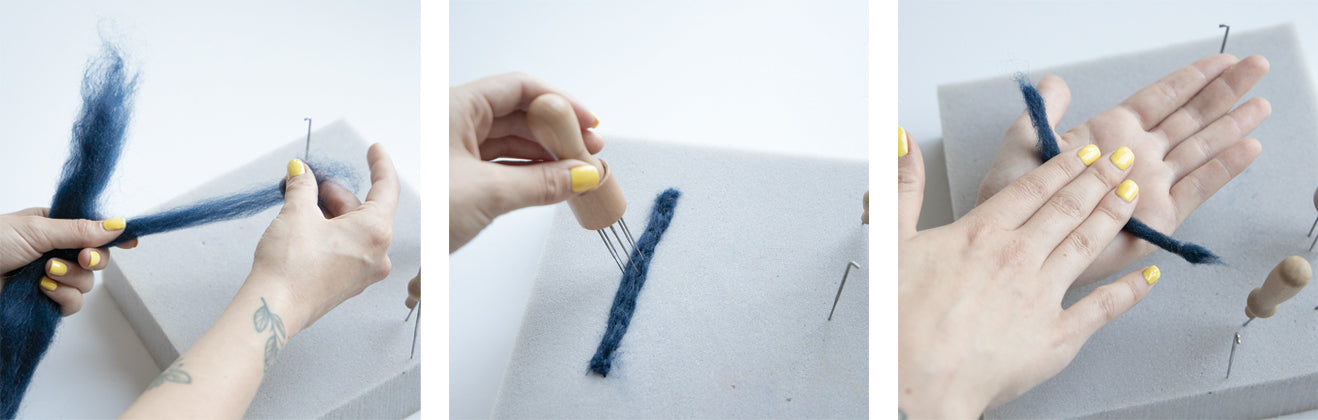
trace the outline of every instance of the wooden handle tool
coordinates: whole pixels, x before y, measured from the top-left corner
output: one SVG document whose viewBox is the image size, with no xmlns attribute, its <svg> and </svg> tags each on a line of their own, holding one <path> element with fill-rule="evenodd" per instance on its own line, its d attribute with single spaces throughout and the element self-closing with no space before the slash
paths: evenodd
<svg viewBox="0 0 1318 420">
<path fill-rule="evenodd" d="M 609 170 L 607 163 L 591 155 L 586 149 L 577 117 L 569 100 L 557 94 L 544 94 L 534 99 L 528 107 L 527 118 L 530 129 L 555 159 L 571 159 L 580 160 L 595 166 L 600 175 L 600 181 L 597 187 L 568 200 L 569 204 L 581 227 L 591 230 L 601 230 L 609 227 L 622 218 L 626 208 L 626 203 L 617 180 Z"/>
<path fill-rule="evenodd" d="M 1290 256 L 1285 259 L 1274 268 L 1261 287 L 1255 289 L 1249 294 L 1245 311 L 1250 318 L 1267 318 L 1273 316 L 1276 312 L 1278 305 L 1294 296 L 1305 286 L 1309 283 L 1311 276 L 1311 268 L 1309 262 L 1300 256 Z"/>
</svg>

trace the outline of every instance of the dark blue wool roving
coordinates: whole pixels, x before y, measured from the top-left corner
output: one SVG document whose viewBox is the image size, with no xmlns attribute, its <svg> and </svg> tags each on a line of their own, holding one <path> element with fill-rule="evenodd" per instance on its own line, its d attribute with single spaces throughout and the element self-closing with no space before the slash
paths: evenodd
<svg viewBox="0 0 1318 420">
<path fill-rule="evenodd" d="M 50 208 L 50 218 L 100 220 L 99 200 L 108 183 L 123 148 L 125 133 L 129 123 L 137 77 L 128 73 L 123 59 L 115 47 L 106 43 L 103 55 L 89 64 L 84 75 L 81 91 L 83 106 L 73 127 L 71 150 Z M 61 318 L 60 308 L 39 289 L 39 281 L 44 276 L 46 263 L 52 257 L 76 262 L 79 249 L 49 251 L 37 260 L 4 275 L 5 283 L 0 292 L 0 419 L 14 418 L 37 365 L 49 346 Z M 129 219 L 125 230 L 110 246 L 138 237 L 248 216 L 282 203 L 284 191 L 282 180 L 269 186 L 152 214 Z M 340 169 L 347 166 L 330 165 L 318 172 L 315 165 L 308 163 L 320 183 L 341 175 L 356 180 L 355 176 Z"/>
<path fill-rule="evenodd" d="M 594 355 L 590 361 L 590 370 L 606 378 L 611 368 L 611 359 L 627 329 L 636 306 L 637 297 L 645 282 L 649 265 L 652 259 L 655 247 L 668 227 L 673 216 L 676 203 L 681 194 L 678 190 L 670 188 L 659 194 L 655 200 L 646 230 L 636 244 L 636 248 L 630 256 L 628 267 L 625 270 L 611 308 L 606 331 Z"/>
<path fill-rule="evenodd" d="M 1187 242 L 1178 241 L 1155 230 L 1132 216 L 1123 229 L 1138 238 L 1147 241 L 1163 249 L 1178 255 L 1194 264 L 1221 264 L 1220 258 L 1207 249 L 1199 245 Z M 1038 138 L 1038 150 L 1041 160 L 1046 161 L 1061 153 L 1052 129 L 1048 125 L 1045 105 L 1043 99 L 1034 86 L 1022 75 L 1017 75 L 1017 81 L 1027 106 L 1029 116 Z"/>
</svg>

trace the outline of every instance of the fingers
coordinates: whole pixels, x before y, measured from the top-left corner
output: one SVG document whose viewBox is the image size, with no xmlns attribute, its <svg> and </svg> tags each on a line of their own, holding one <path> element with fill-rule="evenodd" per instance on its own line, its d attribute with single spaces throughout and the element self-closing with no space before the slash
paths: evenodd
<svg viewBox="0 0 1318 420">
<path fill-rule="evenodd" d="M 40 288 L 45 295 L 61 307 L 61 315 L 66 317 L 80 311 L 83 304 L 83 293 L 76 288 L 61 285 L 57 282 L 48 278 L 42 278 Z"/>
<path fill-rule="evenodd" d="M 108 250 L 104 249 L 99 249 L 90 248 L 81 250 L 78 256 L 78 265 L 85 269 L 94 271 L 98 271 L 106 267 L 110 259 L 110 254 Z"/>
<path fill-rule="evenodd" d="M 46 277 L 60 283 L 65 287 L 70 287 L 75 289 L 82 293 L 86 293 L 91 291 L 94 284 L 94 276 L 92 271 L 75 264 L 70 264 L 68 261 L 56 258 L 52 258 L 46 262 Z"/>
<path fill-rule="evenodd" d="M 1062 319 L 1064 330 L 1069 333 L 1075 349 L 1079 349 L 1082 344 L 1100 328 L 1131 308 L 1145 297 L 1160 277 L 1160 270 L 1155 266 L 1148 267 L 1128 274 L 1111 283 L 1098 288 L 1063 312 Z"/>
<path fill-rule="evenodd" d="M 915 234 L 922 206 L 925 178 L 922 155 L 917 143 L 912 141 L 908 133 L 902 128 L 898 127 L 898 196 L 899 238 L 907 238 Z"/>
<path fill-rule="evenodd" d="M 43 253 L 56 249 L 71 249 L 99 247 L 112 241 L 122 233 L 127 223 L 125 219 L 119 218 L 97 221 L 81 219 L 53 219 L 42 216 L 33 215 L 24 222 L 14 228 L 35 251 Z"/>
<path fill-rule="evenodd" d="M 1089 163 L 1088 167 L 1077 177 L 1050 197 L 1021 227 L 1033 241 L 1051 250 L 1065 239 L 1094 213 L 1100 213 L 1111 208 L 1095 211 L 1095 207 L 1126 178 L 1134 162 L 1134 154 L 1128 147 L 1120 148 L 1104 158 L 1098 157 L 1101 153 L 1097 145 L 1088 145 L 1073 152 L 1068 159 L 1077 160 L 1082 164 Z M 1103 242 L 1099 249 L 1104 248 L 1107 242 Z M 1100 245 L 1096 242 L 1091 242 L 1095 246 Z"/>
<path fill-rule="evenodd" d="M 1013 229 L 1020 227 L 1060 189 L 1085 170 L 1087 166 L 1078 154 L 1080 147 L 1063 151 L 1057 156 L 1021 176 L 968 213 L 991 220 L 997 220 L 1000 228 Z"/>
<path fill-rule="evenodd" d="M 564 160 L 521 165 L 490 165 L 489 171 L 492 178 L 491 204 L 496 214 L 503 214 L 520 208 L 552 204 L 564 201 L 578 194 L 595 188 L 600 183 L 600 174 L 594 166 L 581 161 L 568 159 Z"/>
<path fill-rule="evenodd" d="M 320 211 L 318 204 L 318 187 L 314 176 L 310 168 L 299 159 L 292 159 L 287 166 L 287 174 L 285 190 L 285 203 L 281 213 L 301 214 L 306 215 L 314 214 L 319 215 Z"/>
<path fill-rule="evenodd" d="M 10 214 L 16 216 L 29 216 L 48 217 L 49 212 L 49 208 L 39 207 L 34 207 L 21 210 Z"/>
<path fill-rule="evenodd" d="M 1162 134 L 1169 142 L 1170 147 L 1174 147 L 1182 141 L 1217 120 L 1230 109 L 1269 70 L 1269 63 L 1263 56 L 1253 55 L 1246 58 L 1228 68 L 1219 76 L 1213 79 L 1187 103 L 1175 111 L 1158 125 L 1152 132 Z"/>
<path fill-rule="evenodd" d="M 1069 107 L 1071 99 L 1069 88 L 1063 79 L 1055 75 L 1049 74 L 1040 79 L 1036 87 L 1037 91 L 1044 100 L 1045 109 L 1048 119 L 1048 126 L 1055 131 L 1057 126 Z M 1007 138 L 1032 139 L 1038 139 L 1027 109 L 1026 109 L 1008 130 Z M 1064 149 L 1070 146 L 1064 138 L 1058 136 L 1059 147 Z M 1030 149 L 1034 150 L 1034 143 L 1030 143 Z"/>
<path fill-rule="evenodd" d="M 361 202 L 352 192 L 335 182 L 331 181 L 321 182 L 319 186 L 319 195 L 322 213 L 327 218 L 335 218 L 356 209 L 361 206 Z"/>
<path fill-rule="evenodd" d="M 1092 212 L 1054 248 L 1043 264 L 1043 270 L 1054 280 L 1058 294 L 1064 293 L 1120 233 L 1138 204 L 1139 186 L 1132 180 L 1123 180 L 1119 186 L 1101 193 L 1101 200 Z"/>
<path fill-rule="evenodd" d="M 1198 207 L 1251 164 L 1261 154 L 1261 145 L 1258 140 L 1250 138 L 1242 141 L 1219 153 L 1214 157 L 1173 184 L 1170 190 L 1170 195 L 1176 207 L 1178 224 L 1184 220 Z"/>
<path fill-rule="evenodd" d="M 525 111 L 516 111 L 509 115 L 496 118 L 485 138 L 480 145 L 482 159 L 489 160 L 500 157 L 535 159 L 537 158 L 496 153 L 498 146 L 492 146 L 488 144 L 503 138 L 510 137 L 530 142 L 539 149 L 544 149 L 534 139 L 536 139 L 528 124 Z M 603 147 L 603 139 L 596 133 L 585 126 L 581 126 L 581 135 L 587 150 L 590 154 L 599 153 Z M 531 150 L 537 153 L 548 156 L 543 150 Z M 553 157 L 539 159 L 542 160 L 553 160 Z"/>
<path fill-rule="evenodd" d="M 388 221 L 387 225 L 392 226 L 393 217 L 396 212 L 397 204 L 401 188 L 396 171 L 391 158 L 382 144 L 376 143 L 369 148 L 367 158 L 371 174 L 371 187 L 366 198 L 366 202 L 379 207 Z"/>
<path fill-rule="evenodd" d="M 541 95 L 548 93 L 556 93 L 569 99 L 576 114 L 581 128 L 595 128 L 598 124 L 598 119 L 582 104 L 566 93 L 524 73 L 509 73 L 479 79 L 458 88 L 476 95 L 472 99 L 484 104 L 491 113 L 491 120 L 512 114 L 516 111 L 526 111 L 531 101 Z"/>
<path fill-rule="evenodd" d="M 1271 110 L 1270 102 L 1262 98 L 1253 98 L 1234 110 L 1215 121 L 1206 128 L 1194 134 L 1174 147 L 1164 159 L 1173 171 L 1173 179 L 1180 179 L 1193 170 L 1198 168 L 1224 150 L 1238 143 L 1255 128 L 1270 116 Z"/>
<path fill-rule="evenodd" d="M 1143 130 L 1151 130 L 1175 111 L 1180 108 L 1209 83 L 1220 75 L 1229 67 L 1237 62 L 1236 58 L 1226 54 L 1218 54 L 1197 61 L 1191 65 L 1180 69 L 1168 75 L 1151 85 L 1145 87 L 1121 103 L 1118 107 L 1132 112 L 1140 122 Z"/>
</svg>

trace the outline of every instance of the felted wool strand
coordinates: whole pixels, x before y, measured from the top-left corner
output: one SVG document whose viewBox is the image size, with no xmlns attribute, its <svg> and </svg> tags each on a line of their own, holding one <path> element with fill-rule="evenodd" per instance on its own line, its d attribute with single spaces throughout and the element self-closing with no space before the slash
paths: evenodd
<svg viewBox="0 0 1318 420">
<path fill-rule="evenodd" d="M 678 190 L 669 188 L 656 197 L 645 232 L 637 242 L 625 270 L 611 307 L 606 330 L 594 355 L 590 360 L 590 370 L 606 378 L 611 369 L 612 358 L 626 332 L 635 309 L 637 298 L 646 280 L 649 265 L 652 260 L 655 247 L 670 224 L 677 200 L 681 194 Z"/>
<path fill-rule="evenodd" d="M 1138 238 L 1149 242 L 1163 249 L 1178 255 L 1194 264 L 1221 264 L 1220 258 L 1207 249 L 1196 244 L 1176 240 L 1158 231 L 1132 216 L 1122 229 Z M 1022 75 L 1018 75 L 1016 79 L 1026 103 L 1029 117 L 1038 137 L 1038 151 L 1041 161 L 1046 161 L 1061 153 L 1052 129 L 1048 125 L 1044 101 L 1033 84 Z"/>
<path fill-rule="evenodd" d="M 137 80 L 136 75 L 129 75 L 122 57 L 117 48 L 106 42 L 102 56 L 92 60 L 85 71 L 81 91 L 83 105 L 72 131 L 71 150 L 50 208 L 49 217 L 61 219 L 102 219 L 98 204 L 118 161 L 131 115 L 132 102 Z M 5 275 L 4 287 L 0 291 L 0 418 L 14 418 L 37 365 L 48 348 L 61 318 L 60 307 L 39 290 L 39 281 L 44 276 L 46 263 L 52 257 L 76 262 L 79 249 L 63 249 L 45 253 L 41 258 Z M 138 237 L 253 215 L 283 202 L 284 184 L 282 180 L 271 185 L 131 219 L 118 238 L 104 246 L 112 246 Z M 327 165 L 320 169 L 308 162 L 319 183 L 328 181 L 331 176 L 357 179 L 344 165 Z"/>
</svg>

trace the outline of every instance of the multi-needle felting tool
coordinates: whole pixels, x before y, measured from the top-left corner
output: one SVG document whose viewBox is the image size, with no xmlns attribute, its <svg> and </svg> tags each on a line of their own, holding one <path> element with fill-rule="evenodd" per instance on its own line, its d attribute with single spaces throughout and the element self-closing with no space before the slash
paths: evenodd
<svg viewBox="0 0 1318 420">
<path fill-rule="evenodd" d="M 528 107 L 527 118 L 530 129 L 554 159 L 576 159 L 595 166 L 599 173 L 599 183 L 597 187 L 567 200 L 581 227 L 597 232 L 621 271 L 625 273 L 630 264 L 630 256 L 636 248 L 635 240 L 623 217 L 627 204 L 616 177 L 604 161 L 593 156 L 586 149 L 578 120 L 570 101 L 558 94 L 544 94 L 534 99 Z"/>
</svg>

